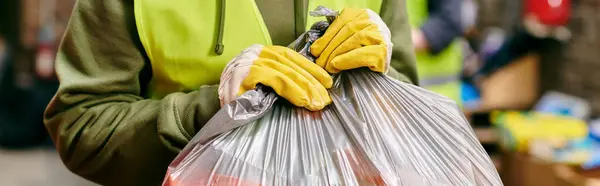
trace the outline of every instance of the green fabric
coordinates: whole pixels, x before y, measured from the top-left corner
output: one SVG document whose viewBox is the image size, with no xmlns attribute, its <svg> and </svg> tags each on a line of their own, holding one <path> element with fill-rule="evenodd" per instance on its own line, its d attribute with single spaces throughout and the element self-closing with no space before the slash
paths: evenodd
<svg viewBox="0 0 600 186">
<path fill-rule="evenodd" d="M 305 32 L 306 22 L 307 17 L 305 12 L 309 12 L 308 7 L 308 2 L 305 0 L 294 0 L 294 5 L 295 31 L 295 38 L 298 38 L 301 34 Z M 267 11 L 263 11 L 261 12 L 267 13 Z M 278 12 L 276 11 L 272 11 L 276 13 Z M 270 21 L 266 20 L 264 21 L 268 22 Z"/>
<path fill-rule="evenodd" d="M 133 0 L 108 1 L 102 0 L 87 0 L 77 2 L 57 56 L 56 67 L 61 84 L 55 97 L 49 105 L 44 116 L 46 125 L 66 166 L 75 173 L 95 182 L 105 185 L 160 185 L 165 174 L 166 168 L 171 161 L 193 136 L 220 108 L 216 90 L 217 86 L 206 86 L 194 91 L 183 93 L 172 93 L 160 100 L 149 99 L 146 90 L 149 84 L 152 72 L 150 63 L 137 34 L 133 8 Z M 394 46 L 391 66 L 395 68 L 390 71 L 389 75 L 407 82 L 417 82 L 410 32 L 403 0 L 383 0 L 381 15 L 391 29 Z M 282 20 L 279 24 L 266 23 L 274 43 L 290 43 L 295 37 L 295 33 L 288 30 L 273 34 L 283 27 L 295 28 L 294 19 Z M 260 10 L 279 11 L 290 11 L 274 7 L 270 8 L 259 7 Z M 264 6 L 272 4 L 264 1 L 276 0 L 257 0 L 257 4 Z M 274 18 L 264 18 L 268 21 Z"/>
<path fill-rule="evenodd" d="M 134 0 L 135 16 L 138 32 L 146 52 L 151 62 L 153 74 L 150 90 L 152 98 L 159 99 L 173 92 L 185 92 L 194 90 L 203 85 L 211 85 L 219 83 L 220 76 L 226 64 L 243 50 L 252 44 L 272 45 L 268 30 L 258 8 L 253 0 L 240 0 L 225 6 L 224 29 L 222 33 L 224 48 L 223 53 L 218 56 L 215 52 L 215 45 L 219 31 L 219 14 L 221 7 L 218 1 L 210 1 L 186 0 L 181 3 L 174 3 L 170 1 L 158 0 Z M 293 27 L 285 32 L 294 32 Z M 292 4 L 288 9 L 294 8 Z"/>
<path fill-rule="evenodd" d="M 460 81 L 459 77 L 462 70 L 462 65 L 461 46 L 459 41 L 455 41 L 443 51 L 437 55 L 421 54 L 417 53 L 418 74 L 421 79 L 433 78 L 437 77 L 452 76 L 454 75 L 456 80 L 440 84 L 424 86 L 422 87 L 450 98 L 458 104 L 462 105 Z"/>
<path fill-rule="evenodd" d="M 429 14 L 428 11 L 428 0 L 407 0 L 406 4 L 407 8 L 407 14 L 409 15 L 409 19 L 408 19 L 412 27 L 419 27 L 422 25 L 426 23 Z"/>
<path fill-rule="evenodd" d="M 459 81 L 453 81 L 451 82 L 445 83 L 431 86 L 423 87 L 425 88 L 436 93 L 443 95 L 449 98 L 457 103 L 459 107 L 462 107 L 461 100 L 461 89 L 460 91 L 461 86 L 461 82 Z"/>
<path fill-rule="evenodd" d="M 379 13 L 383 20 L 389 28 L 391 32 L 391 39 L 393 44 L 392 51 L 392 56 L 390 64 L 391 67 L 388 75 L 396 79 L 409 83 L 418 84 L 418 77 L 416 67 L 416 61 L 411 38 L 411 30 L 406 9 L 406 4 L 405 0 L 382 0 L 382 4 Z"/>
</svg>

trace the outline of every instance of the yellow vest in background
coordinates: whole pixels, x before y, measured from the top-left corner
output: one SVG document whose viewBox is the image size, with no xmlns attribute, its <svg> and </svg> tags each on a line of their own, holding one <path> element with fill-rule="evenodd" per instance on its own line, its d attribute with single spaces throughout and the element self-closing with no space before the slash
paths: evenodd
<svg viewBox="0 0 600 186">
<path fill-rule="evenodd" d="M 417 66 L 417 70 L 420 82 L 420 86 L 448 97 L 461 105 L 461 92 L 460 75 L 462 71 L 462 50 L 460 42 L 454 41 L 453 43 L 440 53 L 436 55 L 432 55 L 426 52 L 416 52 Z M 410 25 L 414 28 L 420 28 L 427 20 L 429 15 L 427 5 L 427 0 L 406 0 Z"/>
<path fill-rule="evenodd" d="M 152 65 L 153 76 L 149 90 L 151 98 L 159 99 L 173 92 L 184 92 L 197 90 L 200 86 L 218 84 L 221 73 L 226 64 L 244 49 L 254 44 L 271 45 L 271 39 L 261 14 L 254 0 L 243 0 L 227 1 L 231 4 L 226 6 L 224 23 L 223 44 L 226 48 L 220 56 L 215 53 L 216 38 L 219 32 L 220 9 L 221 7 L 219 1 L 187 0 L 172 1 L 158 0 L 135 0 L 135 17 L 139 36 Z M 369 8 L 379 13 L 382 0 L 310 0 L 308 6 L 308 11 L 314 10 L 318 5 L 323 5 L 329 8 L 340 10 L 345 7 Z M 307 28 L 317 21 L 325 19 L 306 16 Z"/>
</svg>

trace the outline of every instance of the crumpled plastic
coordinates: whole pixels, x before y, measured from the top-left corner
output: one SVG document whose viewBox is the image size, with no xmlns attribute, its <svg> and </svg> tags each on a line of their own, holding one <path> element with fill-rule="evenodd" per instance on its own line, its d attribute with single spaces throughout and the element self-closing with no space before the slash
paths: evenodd
<svg viewBox="0 0 600 186">
<path fill-rule="evenodd" d="M 393 79 L 383 74 L 372 72 L 367 69 L 356 69 L 334 75 L 334 86 L 329 90 L 334 103 L 321 111 L 313 112 L 293 106 L 264 87 L 247 92 L 234 101 L 225 105 L 199 132 L 182 151 L 169 167 L 163 185 L 168 186 L 226 185 L 253 186 L 301 185 L 306 186 L 333 185 L 430 185 L 434 186 L 453 185 L 502 185 L 496 170 L 458 106 L 450 99 L 416 86 Z M 324 33 L 329 23 L 324 21 L 316 24 L 290 46 L 313 61 L 309 51 L 311 43 Z M 312 15 L 327 16 L 330 23 L 338 12 L 320 6 Z"/>
</svg>

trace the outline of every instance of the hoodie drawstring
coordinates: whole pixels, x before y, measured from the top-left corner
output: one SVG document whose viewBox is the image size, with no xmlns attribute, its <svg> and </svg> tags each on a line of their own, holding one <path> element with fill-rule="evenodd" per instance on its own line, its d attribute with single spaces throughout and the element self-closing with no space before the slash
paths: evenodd
<svg viewBox="0 0 600 186">
<path fill-rule="evenodd" d="M 224 49 L 223 41 L 224 29 L 225 23 L 224 25 L 225 20 L 226 6 L 226 0 L 220 0 L 220 8 L 219 15 L 220 13 L 219 20 L 219 28 L 217 37 L 217 41 L 215 47 L 215 52 L 217 55 L 221 55 L 223 53 Z"/>
</svg>

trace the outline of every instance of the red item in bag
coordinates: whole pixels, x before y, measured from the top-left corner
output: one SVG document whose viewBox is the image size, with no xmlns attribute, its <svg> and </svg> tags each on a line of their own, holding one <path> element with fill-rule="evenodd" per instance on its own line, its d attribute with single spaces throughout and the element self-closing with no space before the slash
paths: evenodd
<svg viewBox="0 0 600 186">
<path fill-rule="evenodd" d="M 192 185 L 197 186 L 230 186 L 234 185 L 239 186 L 263 186 L 260 184 L 251 182 L 238 179 L 234 177 L 222 175 L 218 175 L 206 176 L 211 174 L 198 174 L 201 175 L 195 182 L 197 183 Z M 167 172 L 167 176 L 164 181 L 163 186 L 172 186 L 191 185 L 189 180 L 185 180 L 185 184 L 180 183 L 180 182 L 177 178 L 169 176 L 169 172 Z"/>
</svg>

